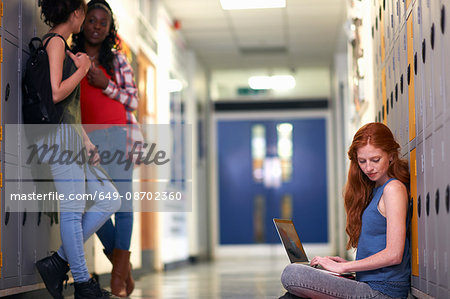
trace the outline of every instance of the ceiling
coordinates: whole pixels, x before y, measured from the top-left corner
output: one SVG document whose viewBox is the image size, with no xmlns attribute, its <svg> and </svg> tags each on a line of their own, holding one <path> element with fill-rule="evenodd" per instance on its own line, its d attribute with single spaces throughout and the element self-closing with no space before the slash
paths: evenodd
<svg viewBox="0 0 450 299">
<path fill-rule="evenodd" d="M 322 67 L 330 67 L 333 55 L 342 38 L 342 30 L 346 15 L 346 0 L 286 0 L 287 4 L 285 8 L 248 10 L 232 10 L 226 11 L 221 8 L 219 0 L 162 0 L 173 19 L 179 21 L 181 34 L 186 38 L 189 47 L 193 49 L 205 66 L 210 69 L 276 68 Z"/>
</svg>

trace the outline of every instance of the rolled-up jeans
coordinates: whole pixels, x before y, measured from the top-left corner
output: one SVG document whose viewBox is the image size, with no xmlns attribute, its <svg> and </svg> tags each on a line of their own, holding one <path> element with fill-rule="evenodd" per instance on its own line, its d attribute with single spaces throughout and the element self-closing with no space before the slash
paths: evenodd
<svg viewBox="0 0 450 299">
<path fill-rule="evenodd" d="M 281 281 L 285 289 L 292 294 L 304 298 L 322 298 L 326 299 L 331 298 L 345 298 L 349 299 L 364 298 L 387 299 L 391 297 L 372 289 L 367 283 L 357 281 L 332 275 L 320 270 L 314 268 L 308 265 L 296 264 L 289 264 L 284 270 L 281 277 Z"/>
<path fill-rule="evenodd" d="M 125 250 L 129 250 L 130 246 L 133 223 L 133 204 L 132 200 L 127 200 L 127 193 L 132 193 L 132 185 L 133 165 L 127 169 L 126 164 L 122 164 L 115 160 L 108 163 L 101 164 L 115 184 L 122 199 L 122 203 L 121 207 L 114 215 L 115 220 L 113 225 L 112 219 L 108 219 L 102 227 L 97 231 L 97 235 L 101 241 L 107 254 L 111 253 L 114 248 Z M 114 154 L 117 150 L 126 154 L 127 130 L 125 126 L 110 126 L 112 127 L 93 131 L 88 134 L 91 140 L 97 147 L 100 152 L 106 150 L 110 151 Z"/>
<path fill-rule="evenodd" d="M 91 194 L 103 192 L 117 192 L 115 186 L 101 170 L 92 166 L 86 164 L 68 163 L 49 163 L 51 155 L 50 152 L 43 157 L 41 162 L 48 163 L 52 176 L 54 185 L 57 192 L 64 195 L 65 200 L 60 200 L 60 232 L 62 244 L 58 251 L 58 255 L 69 263 L 71 272 L 75 282 L 84 282 L 89 280 L 90 278 L 86 263 L 83 244 L 89 237 L 99 229 L 112 214 L 120 208 L 121 200 L 102 200 L 98 197 L 92 197 L 92 205 L 85 212 L 86 204 L 86 200 L 67 200 L 71 197 L 74 198 L 78 195 L 80 197 L 86 194 Z M 56 131 L 54 141 L 64 140 L 68 143 L 69 137 L 73 138 L 82 138 L 77 134 L 69 134 L 70 125 L 61 124 Z M 43 137 L 35 143 L 39 146 L 46 142 Z M 60 146 L 56 155 L 60 154 L 64 147 L 59 144 Z M 70 144 L 76 144 L 75 141 Z"/>
</svg>

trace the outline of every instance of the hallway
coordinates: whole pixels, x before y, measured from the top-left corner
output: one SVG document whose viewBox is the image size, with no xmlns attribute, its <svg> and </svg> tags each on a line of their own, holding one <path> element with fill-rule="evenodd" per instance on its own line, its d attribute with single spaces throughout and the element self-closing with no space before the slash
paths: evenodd
<svg viewBox="0 0 450 299">
<path fill-rule="evenodd" d="M 288 262 L 287 258 L 283 256 L 266 258 L 258 257 L 253 260 L 243 259 L 239 257 L 235 259 L 224 259 L 213 262 L 204 263 L 202 262 L 193 265 L 159 273 L 154 273 L 143 276 L 137 281 L 135 290 L 131 298 L 177 299 L 185 298 L 206 299 L 241 298 L 257 299 L 262 298 L 277 298 L 284 294 L 283 288 L 280 282 L 281 273 Z"/>
</svg>

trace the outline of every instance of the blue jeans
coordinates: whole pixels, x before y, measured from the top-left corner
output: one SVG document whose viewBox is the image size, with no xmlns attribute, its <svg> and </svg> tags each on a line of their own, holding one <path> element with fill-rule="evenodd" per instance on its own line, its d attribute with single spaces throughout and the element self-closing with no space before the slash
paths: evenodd
<svg viewBox="0 0 450 299">
<path fill-rule="evenodd" d="M 127 193 L 132 192 L 132 185 L 133 165 L 127 170 L 124 164 L 119 164 L 117 160 L 108 163 L 102 164 L 102 166 L 107 172 L 117 187 L 118 191 L 122 197 L 122 204 L 120 209 L 114 214 L 115 220 L 115 225 L 110 218 L 105 223 L 97 232 L 97 235 L 101 241 L 105 249 L 105 253 L 108 254 L 112 252 L 114 248 L 125 250 L 129 250 L 130 246 L 133 223 L 133 200 L 127 200 Z M 100 152 L 106 150 L 113 152 L 120 151 L 126 154 L 126 127 L 118 126 L 114 126 L 109 128 L 93 131 L 88 134 L 93 144 L 95 144 Z"/>
<path fill-rule="evenodd" d="M 85 164 L 80 165 L 76 163 L 49 163 L 54 185 L 57 192 L 64 195 L 65 200 L 60 200 L 60 230 L 62 245 L 58 251 L 59 256 L 68 262 L 75 282 L 84 282 L 89 280 L 90 278 L 86 263 L 83 244 L 91 235 L 99 229 L 112 214 L 120 208 L 121 200 L 100 200 L 97 196 L 86 212 L 86 200 L 67 200 L 72 196 L 81 196 L 85 194 L 93 194 L 96 192 L 116 192 L 116 188 L 102 172 L 102 171 L 92 166 Z M 56 154 L 60 154 L 66 145 L 61 145 L 61 140 L 69 144 L 69 138 L 75 138 L 77 142 L 71 142 L 70 144 L 75 144 L 81 142 L 80 136 L 73 131 L 70 126 L 62 124 L 58 128 L 55 135 L 55 141 L 60 147 Z M 48 163 L 51 156 L 50 152 L 43 156 L 42 163 Z M 35 143 L 41 145 L 46 141 L 42 138 Z"/>
<path fill-rule="evenodd" d="M 345 298 L 349 299 L 364 298 L 385 299 L 392 298 L 384 294 L 373 289 L 366 283 L 335 276 L 314 268 L 308 265 L 296 264 L 289 264 L 284 270 L 282 274 L 281 281 L 285 289 L 292 294 L 304 298 Z"/>
</svg>

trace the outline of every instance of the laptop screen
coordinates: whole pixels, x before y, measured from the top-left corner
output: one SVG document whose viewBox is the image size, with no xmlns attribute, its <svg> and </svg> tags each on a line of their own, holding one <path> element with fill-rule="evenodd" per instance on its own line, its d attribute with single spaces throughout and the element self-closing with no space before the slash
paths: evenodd
<svg viewBox="0 0 450 299">
<path fill-rule="evenodd" d="M 304 250 L 297 233 L 292 220 L 278 219 L 273 218 L 274 223 L 281 241 L 285 248 L 291 263 L 300 262 L 308 262 L 308 258 Z"/>
</svg>

